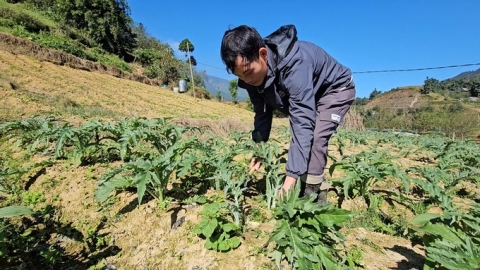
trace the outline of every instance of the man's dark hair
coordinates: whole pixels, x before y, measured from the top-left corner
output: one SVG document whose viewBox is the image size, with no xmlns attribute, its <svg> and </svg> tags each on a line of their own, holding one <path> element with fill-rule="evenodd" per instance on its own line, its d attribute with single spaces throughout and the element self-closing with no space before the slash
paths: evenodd
<svg viewBox="0 0 480 270">
<path fill-rule="evenodd" d="M 232 73 L 234 70 L 237 56 L 239 55 L 243 58 L 246 59 L 247 63 L 251 62 L 259 58 L 259 48 L 265 47 L 265 43 L 263 39 L 260 35 L 255 28 L 246 25 L 242 25 L 235 28 L 226 31 L 223 37 L 221 47 L 221 56 L 222 60 L 226 67 L 228 73 Z"/>
</svg>

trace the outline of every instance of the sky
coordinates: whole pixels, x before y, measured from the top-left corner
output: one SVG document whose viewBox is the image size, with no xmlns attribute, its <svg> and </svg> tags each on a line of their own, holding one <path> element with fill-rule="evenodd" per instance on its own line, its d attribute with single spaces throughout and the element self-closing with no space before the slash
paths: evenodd
<svg viewBox="0 0 480 270">
<path fill-rule="evenodd" d="M 254 27 L 262 36 L 266 36 L 283 25 L 292 24 L 296 26 L 298 39 L 315 43 L 354 72 L 426 68 L 480 63 L 480 23 L 478 19 L 480 8 L 480 0 L 377 0 L 351 1 L 303 0 L 298 1 L 270 0 L 256 0 L 232 1 L 226 0 L 178 1 L 127 0 L 133 20 L 144 25 L 150 35 L 171 46 L 180 58 L 184 57 L 178 50 L 178 44 L 187 37 L 195 47 L 193 54 L 198 63 L 197 69 L 210 75 L 230 80 L 236 77 L 227 73 L 220 56 L 220 45 L 224 32 L 230 28 L 244 24 Z M 372 73 L 359 73 L 354 75 L 357 92 L 357 97 L 367 97 L 375 89 L 384 92 L 400 86 L 421 85 L 427 77 L 443 80 L 454 76 L 462 72 L 480 69 L 480 65 L 462 67 L 406 72 Z"/>
</svg>

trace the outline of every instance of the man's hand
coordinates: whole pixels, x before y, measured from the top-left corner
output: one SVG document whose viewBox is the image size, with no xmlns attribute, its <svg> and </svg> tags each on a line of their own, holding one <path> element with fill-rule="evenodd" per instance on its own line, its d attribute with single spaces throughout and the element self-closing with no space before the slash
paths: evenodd
<svg viewBox="0 0 480 270">
<path fill-rule="evenodd" d="M 283 188 L 279 190 L 279 196 L 281 197 L 284 191 L 287 195 L 289 191 L 293 186 L 294 188 L 295 182 L 296 184 L 296 179 L 292 177 L 288 176 L 286 176 L 284 183 L 282 187 Z"/>
<path fill-rule="evenodd" d="M 251 174 L 255 171 L 259 170 L 259 169 L 261 165 L 261 159 L 257 157 L 254 157 L 251 161 L 249 166 L 250 172 L 249 170 L 249 174 Z"/>
</svg>

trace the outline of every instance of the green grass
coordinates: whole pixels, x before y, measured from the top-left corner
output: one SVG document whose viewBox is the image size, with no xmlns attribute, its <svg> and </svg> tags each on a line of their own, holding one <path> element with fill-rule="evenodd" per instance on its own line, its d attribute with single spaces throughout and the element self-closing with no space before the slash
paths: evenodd
<svg viewBox="0 0 480 270">
<path fill-rule="evenodd" d="M 22 3 L 12 4 L 8 3 L 4 0 L 0 0 L 0 10 L 5 9 L 10 10 L 11 13 L 16 15 L 21 14 L 23 14 L 37 21 L 42 24 L 51 28 L 56 28 L 56 23 L 51 19 L 37 11 L 31 9 L 29 6 Z"/>
<path fill-rule="evenodd" d="M 38 11 L 32 10 L 30 6 L 23 4 L 9 4 L 4 0 L 0 0 L 0 31 L 8 33 L 12 35 L 30 40 L 40 45 L 65 52 L 90 61 L 102 63 L 107 66 L 114 66 L 125 72 L 131 73 L 132 71 L 129 65 L 117 56 L 109 54 L 100 48 L 87 48 L 90 41 L 76 30 L 71 28 L 61 27 L 52 19 Z"/>
</svg>

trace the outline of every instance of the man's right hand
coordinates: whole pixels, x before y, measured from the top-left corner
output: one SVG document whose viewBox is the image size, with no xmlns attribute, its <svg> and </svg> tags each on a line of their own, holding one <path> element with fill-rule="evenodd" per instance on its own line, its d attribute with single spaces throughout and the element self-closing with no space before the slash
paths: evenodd
<svg viewBox="0 0 480 270">
<path fill-rule="evenodd" d="M 249 174 L 251 174 L 255 171 L 259 170 L 259 169 L 261 165 L 261 159 L 257 157 L 256 157 L 252 158 L 252 159 L 250 163 L 249 168 L 250 169 Z"/>
</svg>

